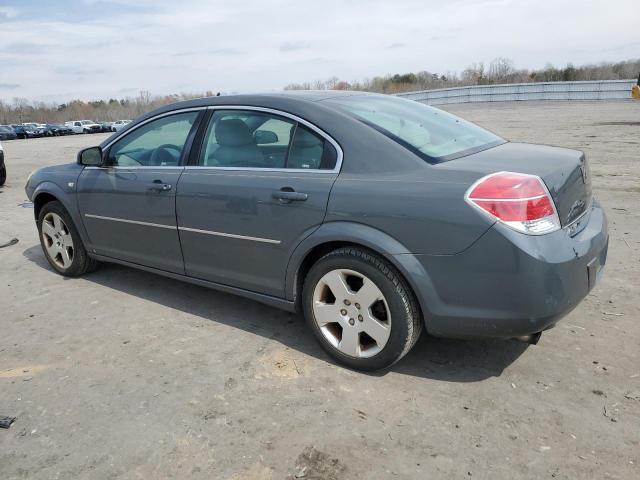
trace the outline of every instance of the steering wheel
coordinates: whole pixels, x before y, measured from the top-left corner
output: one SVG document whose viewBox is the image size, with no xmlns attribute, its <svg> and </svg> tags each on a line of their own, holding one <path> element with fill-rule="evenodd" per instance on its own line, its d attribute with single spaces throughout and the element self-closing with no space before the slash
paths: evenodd
<svg viewBox="0 0 640 480">
<path fill-rule="evenodd" d="M 175 145 L 171 144 L 163 144 L 155 148 L 150 158 L 149 163 L 152 166 L 158 166 L 163 164 L 177 165 L 179 161 L 181 153 L 181 148 Z"/>
</svg>

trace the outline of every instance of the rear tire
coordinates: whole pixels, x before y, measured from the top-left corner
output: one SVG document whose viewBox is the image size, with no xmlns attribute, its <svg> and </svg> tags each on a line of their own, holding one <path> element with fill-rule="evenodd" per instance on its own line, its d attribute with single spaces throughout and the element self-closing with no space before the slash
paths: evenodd
<svg viewBox="0 0 640 480">
<path fill-rule="evenodd" d="M 408 353 L 415 344 L 422 330 L 422 321 L 417 302 L 410 288 L 392 265 L 382 258 L 364 249 L 348 247 L 330 252 L 315 263 L 305 278 L 302 297 L 302 304 L 306 321 L 323 348 L 328 354 L 341 363 L 354 369 L 372 371 L 390 367 Z"/>
<path fill-rule="evenodd" d="M 7 175 L 6 168 L 5 164 L 0 167 L 0 186 L 2 186 L 5 184 Z"/>
<path fill-rule="evenodd" d="M 51 201 L 43 206 L 38 216 L 37 225 L 41 245 L 46 258 L 55 271 L 64 276 L 76 277 L 95 270 L 100 265 L 98 261 L 89 257 L 79 234 L 70 216 L 62 204 L 58 201 Z"/>
</svg>

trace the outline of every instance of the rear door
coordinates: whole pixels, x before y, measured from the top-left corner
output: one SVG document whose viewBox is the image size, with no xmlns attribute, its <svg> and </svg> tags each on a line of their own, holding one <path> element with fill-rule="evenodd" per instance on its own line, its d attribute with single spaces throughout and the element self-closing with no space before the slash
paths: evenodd
<svg viewBox="0 0 640 480">
<path fill-rule="evenodd" d="M 324 218 L 330 191 L 339 171 L 342 155 L 338 145 L 314 126 L 289 114 L 262 109 L 225 107 L 214 112 L 207 127 L 193 165 L 187 166 L 178 186 L 176 205 L 180 237 L 187 275 L 274 296 L 283 296 L 286 269 L 290 254 L 300 241 L 321 225 Z"/>
<path fill-rule="evenodd" d="M 184 168 L 183 161 L 195 133 L 199 111 L 187 111 L 157 118 L 133 130 L 111 145 L 105 153 L 107 159 L 105 167 L 86 167 L 78 179 L 77 191 L 80 211 L 94 251 L 98 254 L 175 273 L 185 273 L 176 223 L 175 200 L 176 187 Z"/>
</svg>

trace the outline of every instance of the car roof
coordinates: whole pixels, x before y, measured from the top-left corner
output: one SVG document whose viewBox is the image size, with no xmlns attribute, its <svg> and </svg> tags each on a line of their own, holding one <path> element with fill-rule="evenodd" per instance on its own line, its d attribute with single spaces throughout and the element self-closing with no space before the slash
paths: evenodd
<svg viewBox="0 0 640 480">
<path fill-rule="evenodd" d="M 159 108 L 153 113 L 159 113 L 162 111 L 167 111 L 194 107 L 219 106 L 237 104 L 251 106 L 258 106 L 263 102 L 271 104 L 281 102 L 290 103 L 291 101 L 307 103 L 310 102 L 319 102 L 333 98 L 355 96 L 368 95 L 375 96 L 380 94 L 366 92 L 354 91 L 322 90 L 294 90 L 290 91 L 267 93 L 255 93 L 239 94 L 205 97 L 173 103 Z"/>
</svg>

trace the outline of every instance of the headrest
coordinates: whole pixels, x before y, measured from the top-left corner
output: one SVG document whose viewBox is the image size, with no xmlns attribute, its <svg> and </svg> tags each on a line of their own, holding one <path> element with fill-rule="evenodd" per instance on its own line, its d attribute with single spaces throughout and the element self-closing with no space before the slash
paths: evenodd
<svg viewBox="0 0 640 480">
<path fill-rule="evenodd" d="M 248 127 L 241 119 L 228 119 L 217 122 L 215 129 L 215 134 L 218 145 L 223 146 L 238 146 L 251 144 L 255 144 L 255 143 Z"/>
</svg>

